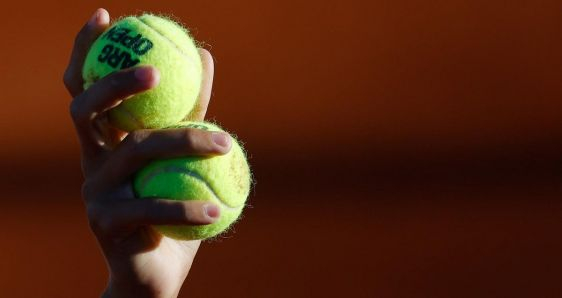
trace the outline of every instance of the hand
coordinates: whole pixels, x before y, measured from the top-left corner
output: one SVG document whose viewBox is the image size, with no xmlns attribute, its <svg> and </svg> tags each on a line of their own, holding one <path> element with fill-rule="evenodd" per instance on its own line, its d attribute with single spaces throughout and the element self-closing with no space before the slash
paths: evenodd
<svg viewBox="0 0 562 298">
<path fill-rule="evenodd" d="M 102 249 L 107 262 L 110 275 L 104 297 L 176 297 L 187 275 L 201 241 L 179 241 L 160 235 L 150 225 L 199 225 L 212 223 L 220 216 L 218 207 L 205 201 L 176 201 L 163 199 L 137 200 L 132 189 L 132 175 L 152 159 L 166 158 L 190 155 L 207 155 L 226 154 L 230 149 L 230 138 L 228 134 L 192 129 L 140 130 L 127 134 L 108 125 L 103 113 L 127 97 L 154 87 L 159 83 L 159 71 L 153 67 L 145 66 L 120 71 L 107 76 L 84 91 L 81 70 L 87 51 L 95 40 L 109 25 L 109 16 L 106 10 L 99 8 L 77 35 L 70 61 L 64 76 L 64 83 L 74 98 L 70 105 L 70 111 L 81 144 L 82 168 L 85 178 L 82 190 L 90 225 Z M 200 52 L 204 67 L 204 77 L 197 105 L 189 119 L 203 120 L 210 97 L 213 77 L 213 64 L 211 54 L 202 48 Z"/>
</svg>

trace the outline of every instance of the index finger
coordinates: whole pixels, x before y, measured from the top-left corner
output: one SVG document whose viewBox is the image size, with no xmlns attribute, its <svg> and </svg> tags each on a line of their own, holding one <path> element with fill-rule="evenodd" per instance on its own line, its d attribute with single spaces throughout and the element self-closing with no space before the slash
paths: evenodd
<svg viewBox="0 0 562 298">
<path fill-rule="evenodd" d="M 88 21 L 82 28 L 76 36 L 70 60 L 64 75 L 63 80 L 70 94 L 74 97 L 81 93 L 83 89 L 82 69 L 85 58 L 91 45 L 96 39 L 109 25 L 110 18 L 108 12 L 102 8 L 98 8 Z"/>
</svg>

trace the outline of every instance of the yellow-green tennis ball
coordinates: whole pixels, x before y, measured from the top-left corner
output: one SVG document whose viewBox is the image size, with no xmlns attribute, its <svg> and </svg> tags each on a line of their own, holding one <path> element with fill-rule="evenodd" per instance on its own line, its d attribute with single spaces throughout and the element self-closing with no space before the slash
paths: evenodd
<svg viewBox="0 0 562 298">
<path fill-rule="evenodd" d="M 177 200 L 207 200 L 219 206 L 221 214 L 218 220 L 214 224 L 195 226 L 156 226 L 157 230 L 168 237 L 185 240 L 204 239 L 216 236 L 227 229 L 240 215 L 243 209 L 251 187 L 251 173 L 243 150 L 234 138 L 231 149 L 228 154 L 210 157 L 187 157 L 153 161 L 135 175 L 134 188 L 138 197 L 147 199 L 154 198 L 167 198 Z M 186 127 L 215 131 L 222 131 L 219 127 L 213 124 L 202 122 L 182 122 L 173 128 Z"/>
<path fill-rule="evenodd" d="M 186 29 L 169 19 L 148 14 L 137 17 L 133 16 L 124 18 L 116 22 L 97 38 L 91 47 L 85 60 L 82 72 L 85 90 L 101 78 L 116 71 L 140 65 L 152 65 L 160 71 L 160 81 L 157 87 L 125 100 L 118 106 L 110 110 L 108 114 L 110 122 L 119 129 L 130 131 L 143 128 L 163 128 L 183 120 L 193 108 L 196 102 L 200 89 L 202 77 L 202 62 L 196 45 Z"/>
</svg>

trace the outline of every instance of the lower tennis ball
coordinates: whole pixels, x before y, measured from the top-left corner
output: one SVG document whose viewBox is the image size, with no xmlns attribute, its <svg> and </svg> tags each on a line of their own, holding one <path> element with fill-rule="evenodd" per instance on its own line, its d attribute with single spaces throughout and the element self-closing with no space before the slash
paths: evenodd
<svg viewBox="0 0 562 298">
<path fill-rule="evenodd" d="M 136 17 L 134 16 L 124 18 L 116 22 L 100 35 L 92 45 L 86 57 L 82 71 L 85 90 L 98 80 L 112 73 L 124 69 L 144 65 L 152 65 L 160 71 L 160 82 L 155 88 L 126 99 L 119 105 L 108 112 L 109 122 L 118 128 L 127 131 L 145 128 L 163 128 L 183 120 L 194 107 L 200 90 L 202 75 L 202 62 L 196 44 L 186 29 L 169 19 L 149 14 Z"/>
<path fill-rule="evenodd" d="M 154 227 L 160 232 L 169 237 L 183 240 L 204 239 L 216 236 L 227 229 L 232 223 L 236 221 L 242 212 L 251 187 L 251 173 L 243 150 L 237 141 L 233 138 L 231 150 L 227 154 L 210 157 L 204 157 L 196 156 L 153 161 L 135 175 L 134 188 L 137 195 L 140 199 L 165 198 L 176 200 L 207 200 L 219 206 L 221 213 L 220 217 L 215 223 L 208 225 L 191 226 L 187 225 L 181 226 L 160 226 Z M 212 131 L 222 131 L 219 127 L 213 124 L 202 122 L 182 122 L 173 128 L 187 127 Z"/>
</svg>

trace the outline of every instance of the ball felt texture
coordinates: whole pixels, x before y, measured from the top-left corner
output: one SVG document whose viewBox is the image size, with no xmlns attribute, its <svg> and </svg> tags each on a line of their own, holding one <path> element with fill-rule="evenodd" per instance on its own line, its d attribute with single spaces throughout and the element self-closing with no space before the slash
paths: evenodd
<svg viewBox="0 0 562 298">
<path fill-rule="evenodd" d="M 185 157 L 153 161 L 135 175 L 134 186 L 137 197 L 146 199 L 155 198 L 167 198 L 177 200 L 207 200 L 219 206 L 221 214 L 218 220 L 213 224 L 196 226 L 155 226 L 157 230 L 168 237 L 185 240 L 202 239 L 214 237 L 227 229 L 241 214 L 251 187 L 251 173 L 243 149 L 233 137 L 231 150 L 227 154 L 210 157 Z M 219 127 L 213 124 L 202 122 L 182 122 L 173 128 L 187 127 L 212 131 L 223 131 Z"/>
<path fill-rule="evenodd" d="M 136 17 L 134 16 L 124 18 L 116 22 L 97 38 L 91 47 L 86 57 L 82 71 L 85 89 L 89 88 L 96 81 L 113 72 L 132 67 L 144 65 L 152 65 L 160 71 L 160 82 L 155 88 L 126 99 L 119 105 L 108 112 L 109 120 L 111 124 L 120 129 L 127 131 L 145 128 L 163 128 L 183 120 L 194 107 L 200 90 L 202 75 L 202 62 L 196 45 L 186 29 L 169 19 L 149 14 Z"/>
</svg>

